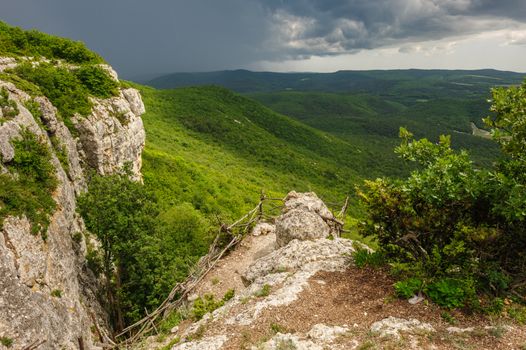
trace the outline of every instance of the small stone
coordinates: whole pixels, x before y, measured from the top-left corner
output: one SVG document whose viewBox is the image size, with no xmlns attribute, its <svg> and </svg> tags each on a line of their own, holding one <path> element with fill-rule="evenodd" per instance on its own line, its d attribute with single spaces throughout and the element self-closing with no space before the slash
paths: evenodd
<svg viewBox="0 0 526 350">
<path fill-rule="evenodd" d="M 176 334 L 178 332 L 179 328 L 178 326 L 174 326 L 171 330 L 170 332 L 173 334 Z"/>
</svg>

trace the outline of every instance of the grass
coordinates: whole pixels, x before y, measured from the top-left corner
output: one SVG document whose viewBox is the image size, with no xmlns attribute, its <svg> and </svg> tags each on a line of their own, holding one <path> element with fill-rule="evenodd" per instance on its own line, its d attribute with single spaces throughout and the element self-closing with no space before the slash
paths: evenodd
<svg viewBox="0 0 526 350">
<path fill-rule="evenodd" d="M 9 348 L 11 347 L 14 341 L 13 340 L 13 339 L 6 336 L 1 336 L 0 339 L 0 344 L 1 344 L 6 347 Z"/>
<path fill-rule="evenodd" d="M 254 296 L 259 297 L 265 297 L 269 295 L 271 291 L 271 286 L 267 284 L 264 284 L 261 288 L 261 289 L 255 292 L 254 295 Z"/>
</svg>

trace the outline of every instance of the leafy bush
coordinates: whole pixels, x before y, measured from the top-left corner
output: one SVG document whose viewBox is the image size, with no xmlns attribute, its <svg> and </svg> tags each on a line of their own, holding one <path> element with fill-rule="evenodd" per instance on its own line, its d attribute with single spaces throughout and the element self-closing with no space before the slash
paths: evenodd
<svg viewBox="0 0 526 350">
<path fill-rule="evenodd" d="M 394 288 L 397 295 L 402 298 L 408 299 L 419 292 L 423 290 L 423 281 L 417 278 L 410 278 L 405 280 L 394 283 Z"/>
<path fill-rule="evenodd" d="M 196 321 L 201 319 L 204 315 L 215 310 L 220 307 L 224 305 L 225 301 L 223 300 L 216 300 L 212 294 L 205 294 L 204 296 L 196 299 L 193 304 L 191 311 L 192 318 Z"/>
<path fill-rule="evenodd" d="M 35 30 L 25 31 L 17 27 L 10 26 L 5 23 L 0 21 L 0 55 L 7 56 L 22 56 L 45 57 L 49 59 L 62 59 L 68 62 L 79 64 L 82 63 L 102 63 L 103 61 L 100 56 L 87 49 L 83 43 L 42 33 Z"/>
<path fill-rule="evenodd" d="M 438 305 L 449 309 L 458 308 L 464 306 L 468 300 L 474 296 L 474 290 L 472 287 L 472 281 L 449 278 L 442 278 L 431 284 L 426 287 L 425 291 L 432 301 Z"/>
<path fill-rule="evenodd" d="M 6 164 L 9 173 L 0 175 L 0 212 L 0 227 L 7 216 L 18 216 L 25 215 L 32 224 L 32 230 L 33 234 L 40 232 L 43 239 L 46 239 L 49 218 L 56 208 L 56 203 L 52 197 L 53 192 L 58 184 L 54 168 L 51 162 L 51 155 L 46 145 L 40 142 L 34 134 L 24 130 L 21 139 L 12 141 L 15 151 L 14 159 Z"/>
<path fill-rule="evenodd" d="M 18 65 L 13 72 L 20 77 L 38 86 L 40 90 L 52 103 L 56 107 L 66 126 L 72 130 L 72 123 L 70 118 L 76 113 L 86 117 L 91 111 L 92 105 L 88 98 L 89 95 L 86 87 L 82 85 L 76 75 L 66 68 L 58 67 L 48 64 L 43 63 L 33 67 L 29 62 Z"/>
<path fill-rule="evenodd" d="M 382 251 L 392 263 L 406 267 L 406 276 L 424 277 L 430 282 L 424 291 L 437 304 L 450 308 L 464 306 L 478 292 L 485 292 L 497 296 L 507 292 L 513 285 L 526 277 L 526 257 L 523 253 L 526 248 L 526 172 L 526 116 L 523 111 L 526 105 L 526 82 L 520 87 L 494 90 L 493 117 L 485 119 L 493 128 L 493 135 L 500 144 L 506 156 L 490 170 L 476 168 L 465 151 L 455 151 L 450 148 L 450 137 L 442 136 L 436 145 L 426 139 L 414 140 L 412 134 L 401 127 L 400 134 L 403 143 L 395 150 L 404 160 L 416 163 L 417 167 L 406 180 L 380 179 L 366 182 L 359 194 L 366 211 L 366 219 L 361 225 L 361 233 L 366 236 L 375 236 Z"/>
<path fill-rule="evenodd" d="M 108 98 L 114 96 L 118 94 L 118 90 L 119 84 L 109 76 L 108 72 L 99 66 L 85 65 L 74 71 L 75 74 L 79 79 L 83 86 L 85 86 L 90 93 L 94 96 L 100 98 Z"/>
<path fill-rule="evenodd" d="M 360 247 L 359 246 L 353 254 L 353 260 L 356 266 L 360 268 L 367 266 L 371 266 L 375 267 L 383 265 L 385 262 L 385 260 L 382 252 L 374 251 L 376 252 L 371 252 L 367 249 Z"/>
</svg>

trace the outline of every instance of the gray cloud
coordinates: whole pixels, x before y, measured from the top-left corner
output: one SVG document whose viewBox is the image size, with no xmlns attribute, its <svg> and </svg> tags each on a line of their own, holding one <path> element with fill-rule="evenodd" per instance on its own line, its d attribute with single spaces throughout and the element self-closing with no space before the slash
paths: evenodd
<svg viewBox="0 0 526 350">
<path fill-rule="evenodd" d="M 436 40 L 454 36 L 466 35 L 511 27 L 526 22 L 526 1 L 522 0 L 343 0 L 300 0 L 292 1 L 270 0 L 260 0 L 273 14 L 274 24 L 280 34 L 274 44 L 281 53 L 286 53 L 291 58 L 308 54 L 327 55 L 352 52 L 361 49 L 371 49 L 389 45 L 402 45 L 406 42 Z"/>
<path fill-rule="evenodd" d="M 400 52 L 411 52 L 407 43 L 447 38 L 451 36 L 466 35 L 504 28 L 511 28 L 526 21 L 526 1 L 522 0 L 220 0 L 45 0 L 2 0 L 0 7 L 0 20 L 27 28 L 35 28 L 55 34 L 85 41 L 89 47 L 100 53 L 125 76 L 134 77 L 146 74 L 176 71 L 195 71 L 240 68 L 262 60 L 275 61 L 304 58 L 313 55 L 335 55 L 391 45 L 400 47 Z M 524 39 L 520 35 L 510 40 L 510 44 L 522 44 Z"/>
</svg>

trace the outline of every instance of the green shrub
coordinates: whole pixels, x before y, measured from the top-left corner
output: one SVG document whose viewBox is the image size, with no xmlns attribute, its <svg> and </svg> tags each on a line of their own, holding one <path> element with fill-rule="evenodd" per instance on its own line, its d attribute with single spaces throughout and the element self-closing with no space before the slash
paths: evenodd
<svg viewBox="0 0 526 350">
<path fill-rule="evenodd" d="M 0 73 L 0 79 L 9 82 L 13 83 L 17 88 L 27 93 L 32 96 L 38 96 L 42 95 L 42 93 L 37 85 L 34 84 L 14 74 L 2 73 Z"/>
<path fill-rule="evenodd" d="M 372 252 L 367 249 L 362 248 L 358 246 L 356 250 L 353 254 L 353 259 L 356 266 L 360 268 L 367 266 L 377 267 L 385 264 L 385 258 L 382 252 L 377 252 L 379 251 Z"/>
<path fill-rule="evenodd" d="M 22 63 L 17 66 L 13 72 L 20 77 L 38 86 L 40 91 L 46 96 L 57 109 L 64 122 L 69 129 L 73 131 L 71 117 L 76 113 L 82 116 L 86 116 L 91 112 L 92 104 L 89 100 L 89 91 L 80 81 L 75 74 L 68 69 L 61 67 L 57 67 L 51 64 L 43 63 L 33 67 L 31 63 Z"/>
<path fill-rule="evenodd" d="M 12 141 L 15 151 L 14 159 L 6 164 L 9 174 L 0 174 L 0 211 L 0 228 L 7 215 L 18 216 L 25 215 L 32 224 L 32 233 L 40 233 L 45 240 L 50 216 L 56 208 L 56 203 L 52 197 L 53 192 L 58 184 L 54 168 L 51 162 L 51 155 L 47 146 L 40 142 L 34 134 L 26 131 L 22 133 L 22 139 Z"/>
<path fill-rule="evenodd" d="M 394 288 L 397 296 L 403 298 L 408 299 L 419 292 L 423 290 L 423 280 L 416 278 L 410 278 L 405 280 L 394 283 Z"/>
<path fill-rule="evenodd" d="M 366 182 L 359 194 L 367 215 L 360 228 L 362 236 L 375 236 L 382 251 L 390 262 L 411 267 L 405 271 L 407 277 L 423 277 L 431 282 L 425 289 L 426 294 L 437 304 L 450 308 L 460 307 L 466 304 L 476 308 L 476 293 L 488 293 L 494 297 L 507 294 L 513 286 L 526 278 L 526 271 L 521 267 L 526 265 L 526 190 L 526 114 L 526 81 L 522 86 L 506 89 L 500 88 L 493 91 L 494 103 L 492 107 L 494 115 L 485 121 L 494 128 L 492 132 L 506 156 L 490 170 L 476 168 L 466 151 L 453 151 L 450 136 L 441 136 L 438 143 L 432 143 L 426 139 L 414 140 L 412 134 L 403 128 L 400 129 L 401 145 L 395 150 L 404 160 L 416 163 L 417 167 L 407 179 L 380 179 Z"/>
<path fill-rule="evenodd" d="M 462 280 L 450 278 L 442 278 L 430 284 L 425 288 L 425 292 L 433 302 L 440 306 L 452 309 L 465 306 L 468 299 L 472 298 L 474 294 L 474 290 L 471 281 Z"/>
<path fill-rule="evenodd" d="M 51 296 L 58 298 L 61 298 L 62 296 L 62 291 L 58 289 L 55 289 L 51 291 Z"/>
<path fill-rule="evenodd" d="M 83 66 L 77 69 L 72 70 L 46 63 L 41 63 L 35 66 L 28 62 L 19 64 L 15 69 L 9 71 L 13 75 L 17 75 L 19 78 L 38 86 L 39 91 L 46 96 L 57 109 L 66 126 L 73 132 L 74 130 L 71 118 L 76 113 L 82 116 L 88 116 L 91 112 L 92 104 L 88 97 L 93 96 L 103 98 L 108 98 L 118 94 L 118 83 L 113 80 L 105 70 L 98 66 Z"/>
<path fill-rule="evenodd" d="M 119 84 L 109 76 L 108 72 L 99 66 L 89 65 L 85 65 L 73 71 L 83 85 L 92 95 L 99 98 L 108 98 L 117 95 Z"/>
<path fill-rule="evenodd" d="M 223 297 L 223 301 L 226 302 L 232 299 L 235 295 L 235 290 L 233 289 L 229 289 L 225 294 Z"/>
<path fill-rule="evenodd" d="M 0 344 L 1 344 L 6 347 L 11 347 L 13 343 L 13 339 L 6 336 L 1 336 L 0 339 Z"/>
<path fill-rule="evenodd" d="M 83 43 L 42 33 L 35 30 L 25 31 L 17 27 L 10 26 L 5 23 L 0 21 L 0 55 L 7 56 L 22 56 L 45 57 L 49 59 L 62 59 L 68 62 L 79 64 L 82 63 L 102 63 L 103 61 L 101 57 L 87 49 Z"/>
<path fill-rule="evenodd" d="M 191 311 L 192 318 L 196 321 L 201 319 L 204 315 L 215 310 L 224 305 L 225 301 L 223 300 L 216 300 L 212 294 L 206 294 L 202 297 L 198 297 L 194 302 Z"/>
</svg>

